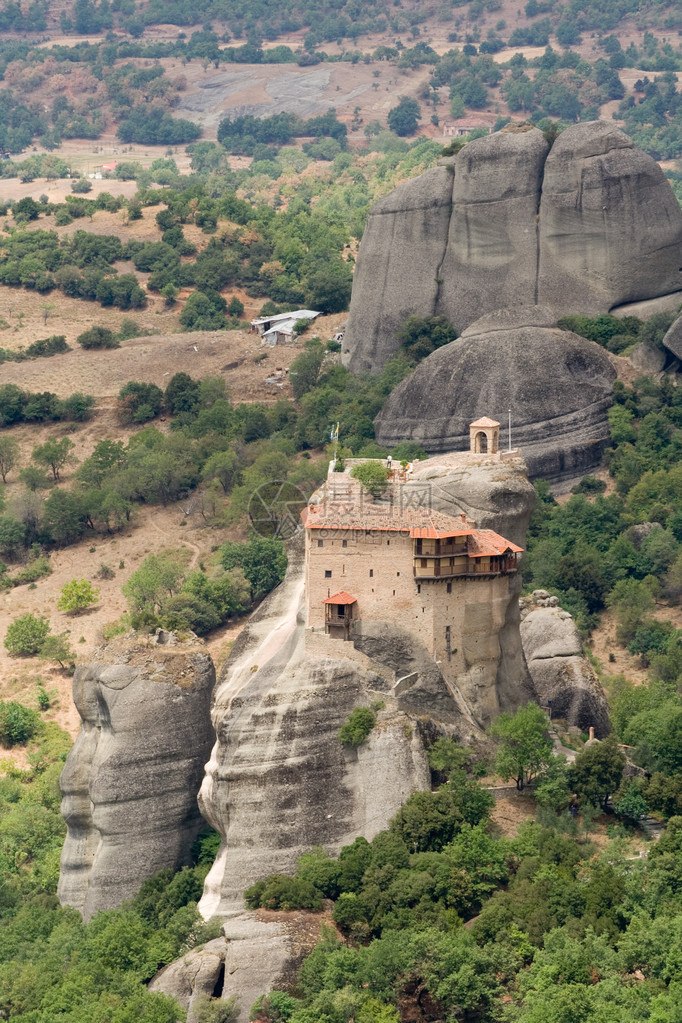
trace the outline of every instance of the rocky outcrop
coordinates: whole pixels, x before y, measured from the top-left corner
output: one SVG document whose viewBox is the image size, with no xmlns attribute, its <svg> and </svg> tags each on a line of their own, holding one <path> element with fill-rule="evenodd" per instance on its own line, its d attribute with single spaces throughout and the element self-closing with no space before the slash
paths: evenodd
<svg viewBox="0 0 682 1023">
<path fill-rule="evenodd" d="M 360 245 L 342 361 L 354 372 L 378 371 L 399 348 L 396 332 L 408 315 L 445 315 L 460 332 L 491 310 L 522 305 L 549 304 L 557 317 L 565 312 L 595 315 L 612 307 L 682 291 L 682 212 L 660 167 L 613 124 L 601 121 L 570 126 L 550 148 L 537 128 L 508 129 L 470 143 L 454 157 L 401 186 L 373 207 Z"/>
<path fill-rule="evenodd" d="M 58 894 L 62 904 L 76 907 L 86 920 L 99 910 L 112 908 L 134 895 L 144 880 L 163 868 L 177 869 L 190 861 L 190 848 L 202 823 L 197 804 L 197 795 L 214 736 L 210 719 L 210 700 L 215 677 L 214 665 L 197 638 L 178 643 L 173 633 L 161 632 L 149 639 L 134 635 L 121 637 L 97 649 L 91 662 L 77 667 L 73 682 L 73 698 L 82 720 L 82 729 L 67 759 L 60 781 L 63 796 L 62 811 L 68 829 L 62 853 Z"/>
<path fill-rule="evenodd" d="M 682 314 L 680 314 L 669 328 L 662 341 L 663 346 L 678 359 L 682 361 Z"/>
<path fill-rule="evenodd" d="M 604 348 L 578 335 L 552 327 L 552 314 L 538 307 L 496 313 L 485 317 L 467 329 L 459 339 L 435 351 L 393 390 L 375 421 L 377 442 L 390 447 L 403 440 L 414 440 L 430 453 L 465 450 L 469 448 L 469 423 L 484 413 L 506 425 L 508 408 L 512 410 L 513 446 L 521 449 L 531 477 L 541 477 L 555 484 L 577 479 L 597 465 L 610 435 L 606 414 L 616 373 Z"/>
<path fill-rule="evenodd" d="M 354 708 L 386 697 L 387 680 L 368 663 L 344 655 L 344 646 L 329 639 L 312 658 L 306 648 L 301 601 L 304 589 L 300 536 L 291 548 L 287 577 L 244 629 L 221 675 L 214 697 L 212 713 L 217 737 L 199 797 L 203 814 L 224 838 L 208 878 L 200 907 L 205 918 L 218 914 L 225 917 L 243 910 L 243 889 L 268 873 L 292 870 L 299 855 L 317 844 L 335 852 L 361 834 L 369 838 L 383 828 L 411 792 L 429 785 L 429 773 L 424 750 L 407 717 L 393 705 L 379 711 L 379 722 L 366 743 L 356 750 L 342 746 L 337 733 Z"/>
<path fill-rule="evenodd" d="M 260 607 L 238 639 L 216 687 L 212 714 L 217 737 L 199 799 L 203 814 L 222 836 L 220 851 L 208 877 L 200 907 L 203 917 L 236 915 L 243 910 L 243 889 L 267 873 L 292 870 L 299 855 L 316 844 L 334 852 L 360 834 L 370 839 L 381 830 L 413 791 L 428 787 L 430 779 L 423 736 L 429 728 L 466 739 L 480 733 L 481 719 L 526 702 L 534 695 L 519 643 L 517 590 L 498 598 L 493 621 L 488 609 L 475 605 L 463 628 L 469 631 L 462 685 L 447 683 L 428 651 L 406 630 L 382 621 L 355 625 L 351 643 L 305 632 L 303 608 L 303 561 L 299 536 L 293 543 L 286 580 Z M 483 510 L 488 492 L 491 507 L 485 525 L 500 528 L 494 509 L 508 495 L 516 502 L 499 515 L 507 527 L 517 514 L 512 535 L 522 537 L 536 498 L 519 461 L 514 465 L 498 466 L 467 467 L 465 475 L 450 479 L 447 465 L 418 464 L 412 486 L 433 497 L 437 506 L 454 514 L 461 506 L 452 497 Z M 337 732 L 356 705 L 376 705 L 378 722 L 365 742 L 354 751 L 340 744 Z"/>
<path fill-rule="evenodd" d="M 259 996 L 271 990 L 292 989 L 302 961 L 320 939 L 322 924 L 331 922 L 319 914 L 300 911 L 275 913 L 261 910 L 254 913 L 243 913 L 223 924 L 222 936 L 194 949 L 162 970 L 149 984 L 149 989 L 174 997 L 187 1012 L 187 1023 L 197 1023 L 209 999 L 237 999 L 236 1023 L 247 1023 L 250 1017 L 250 1007 Z"/>
<path fill-rule="evenodd" d="M 566 720 L 568 725 L 577 726 L 586 731 L 593 725 L 597 735 L 604 736 L 610 732 L 607 701 L 598 679 L 584 654 L 581 640 L 572 616 L 558 605 L 558 599 L 541 590 L 536 590 L 531 597 L 524 597 L 521 602 L 521 638 L 527 663 L 539 701 L 546 707 L 551 700 L 552 716 Z"/>
</svg>

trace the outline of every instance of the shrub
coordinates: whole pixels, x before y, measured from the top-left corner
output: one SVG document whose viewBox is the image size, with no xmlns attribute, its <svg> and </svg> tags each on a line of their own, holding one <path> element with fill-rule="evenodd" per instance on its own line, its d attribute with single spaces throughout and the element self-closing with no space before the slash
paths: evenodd
<svg viewBox="0 0 682 1023">
<path fill-rule="evenodd" d="M 37 712 L 13 701 L 3 701 L 0 705 L 0 742 L 7 747 L 19 744 L 24 744 L 36 734 L 40 725 L 40 719 Z"/>
<path fill-rule="evenodd" d="M 114 332 L 107 328 L 96 325 L 79 335 L 76 339 L 77 343 L 86 349 L 111 349 L 120 347 L 119 341 Z"/>
<path fill-rule="evenodd" d="M 351 476 L 359 481 L 366 490 L 375 497 L 380 496 L 384 491 L 388 484 L 389 469 L 378 461 L 368 461 L 354 467 L 351 471 Z"/>
<path fill-rule="evenodd" d="M 358 747 L 366 741 L 376 722 L 376 715 L 371 709 L 364 707 L 357 707 L 351 713 L 348 719 L 339 730 L 338 737 L 343 744 L 354 747 Z"/>
<path fill-rule="evenodd" d="M 121 423 L 142 423 L 154 418 L 160 413 L 163 403 L 163 393 L 160 388 L 153 384 L 138 383 L 131 381 L 120 390 L 117 400 L 117 415 Z"/>
<path fill-rule="evenodd" d="M 73 181 L 71 187 L 72 193 L 81 194 L 89 193 L 92 189 L 92 183 L 86 178 L 78 178 Z"/>
<path fill-rule="evenodd" d="M 88 580 L 82 578 L 71 580 L 64 585 L 57 603 L 58 609 L 66 613 L 79 614 L 96 603 L 99 598 L 99 591 L 91 585 Z"/>
<path fill-rule="evenodd" d="M 8 628 L 5 636 L 4 645 L 11 655 L 29 656 L 37 654 L 50 632 L 50 626 L 48 620 L 43 616 L 36 616 L 30 613 L 26 613 L 13 621 Z"/>
<path fill-rule="evenodd" d="M 322 905 L 322 896 L 312 883 L 285 875 L 272 875 L 267 878 L 258 882 L 247 889 L 244 894 L 245 903 L 249 909 L 263 908 L 273 910 L 281 910 L 306 909 L 319 910 Z"/>
</svg>

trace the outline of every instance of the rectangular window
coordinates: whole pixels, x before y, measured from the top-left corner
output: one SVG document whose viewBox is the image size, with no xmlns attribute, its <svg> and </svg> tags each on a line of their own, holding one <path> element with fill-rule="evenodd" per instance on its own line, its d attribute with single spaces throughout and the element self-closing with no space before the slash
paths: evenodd
<svg viewBox="0 0 682 1023">
<path fill-rule="evenodd" d="M 452 591 L 452 585 L 451 583 L 447 583 L 447 592 L 449 595 Z"/>
<path fill-rule="evenodd" d="M 373 569 L 370 569 L 369 572 L 369 577 L 372 578 L 374 573 L 373 574 Z"/>
<path fill-rule="evenodd" d="M 322 548 L 324 544 L 324 541 L 320 539 L 318 539 L 317 542 L 317 546 L 318 548 Z"/>
<path fill-rule="evenodd" d="M 398 578 L 400 576 L 400 572 L 398 570 L 397 574 Z"/>
<path fill-rule="evenodd" d="M 347 547 L 347 540 L 343 539 L 345 540 L 342 540 L 342 547 L 345 548 Z"/>
<path fill-rule="evenodd" d="M 332 571 L 330 570 L 325 570 L 325 578 L 331 578 L 332 576 Z"/>
<path fill-rule="evenodd" d="M 421 586 L 419 583 L 417 586 L 417 592 L 420 593 L 421 593 Z"/>
<path fill-rule="evenodd" d="M 387 545 L 390 545 L 390 540 L 387 540 Z"/>
</svg>

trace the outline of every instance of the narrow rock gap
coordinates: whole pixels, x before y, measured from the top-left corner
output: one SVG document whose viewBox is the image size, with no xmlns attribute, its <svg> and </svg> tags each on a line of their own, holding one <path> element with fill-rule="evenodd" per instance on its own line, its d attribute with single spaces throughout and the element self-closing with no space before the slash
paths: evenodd
<svg viewBox="0 0 682 1023">
<path fill-rule="evenodd" d="M 451 197 L 449 212 L 448 228 L 445 234 L 444 246 L 436 270 L 436 290 L 434 300 L 434 306 L 432 315 L 438 315 L 439 311 L 441 296 L 441 291 L 443 282 L 441 274 L 443 265 L 448 251 L 450 239 L 450 233 L 454 208 L 454 192 L 456 172 L 453 165 Z"/>
<path fill-rule="evenodd" d="M 535 275 L 534 298 L 534 304 L 538 306 L 539 296 L 540 254 L 540 227 L 541 205 L 543 192 L 544 176 L 546 162 L 551 152 L 551 148 L 547 153 L 542 164 L 538 188 L 535 224 L 536 236 L 536 262 Z"/>
</svg>

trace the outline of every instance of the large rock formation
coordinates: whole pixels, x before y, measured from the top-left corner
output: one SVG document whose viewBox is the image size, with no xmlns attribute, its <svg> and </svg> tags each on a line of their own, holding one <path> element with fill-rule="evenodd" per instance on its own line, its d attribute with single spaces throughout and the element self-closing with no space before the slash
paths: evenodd
<svg viewBox="0 0 682 1023">
<path fill-rule="evenodd" d="M 83 722 L 81 731 L 69 755 L 61 777 L 62 811 L 68 829 L 62 853 L 58 894 L 62 904 L 76 907 L 87 919 L 99 910 L 113 907 L 135 894 L 144 880 L 163 868 L 177 869 L 190 861 L 190 848 L 202 823 L 197 804 L 197 795 L 214 736 L 210 719 L 210 700 L 215 677 L 214 665 L 198 639 L 178 643 L 173 634 L 160 632 L 153 638 L 123 636 L 97 649 L 91 662 L 77 667 L 73 682 L 73 698 Z"/>
<path fill-rule="evenodd" d="M 424 749 L 407 716 L 392 702 L 379 713 L 380 724 L 358 751 L 342 746 L 337 732 L 356 706 L 387 698 L 387 678 L 349 645 L 322 641 L 314 656 L 306 645 L 302 609 L 303 579 L 300 535 L 291 547 L 289 569 L 284 583 L 267 599 L 239 637 L 216 687 L 212 712 L 217 737 L 200 794 L 200 806 L 205 817 L 224 837 L 199 906 L 204 916 L 236 914 L 243 909 L 243 890 L 268 873 L 292 870 L 299 855 L 317 844 L 335 851 L 361 834 L 369 838 L 382 829 L 412 791 L 429 786 L 429 772 Z"/>
<path fill-rule="evenodd" d="M 560 607 L 556 597 L 550 597 L 546 591 L 538 590 L 531 596 L 523 598 L 520 630 L 524 653 L 539 701 L 545 706 L 551 701 L 552 715 L 566 720 L 569 725 L 575 725 L 586 731 L 593 725 L 598 736 L 606 736 L 610 730 L 607 701 L 598 679 L 584 654 L 581 640 L 574 620 L 571 615 Z"/>
<path fill-rule="evenodd" d="M 359 253 L 343 353 L 344 362 L 353 372 L 376 371 L 398 350 L 396 332 L 408 315 L 444 315 L 461 331 L 494 308 L 547 303 L 556 313 L 598 314 L 616 306 L 682 291 L 682 212 L 660 167 L 615 126 L 605 121 L 570 126 L 549 149 L 541 132 L 534 128 L 508 129 L 469 143 L 459 154 L 396 189 L 372 208 Z"/>
<path fill-rule="evenodd" d="M 515 708 L 534 696 L 519 643 L 518 594 L 514 586 L 490 608 L 475 604 L 466 624 L 465 671 L 455 685 L 447 683 L 432 656 L 412 634 L 386 622 L 361 622 L 348 643 L 304 630 L 302 553 L 294 543 L 286 580 L 263 604 L 242 633 L 220 677 L 214 698 L 213 719 L 217 737 L 199 799 L 203 814 L 222 835 L 221 849 L 208 877 L 200 907 L 205 917 L 240 913 L 244 888 L 272 871 L 291 871 L 300 853 L 319 843 L 333 852 L 359 835 L 371 838 L 386 825 L 411 792 L 430 785 L 423 734 L 440 730 L 467 740 L 498 710 Z M 421 463 L 411 486 L 426 491 L 437 506 L 454 514 L 462 506 L 491 507 L 485 526 L 512 526 L 511 535 L 522 538 L 536 498 L 519 461 L 514 464 L 466 467 L 458 476 L 445 465 Z M 380 704 L 377 725 L 357 751 L 343 747 L 337 732 L 356 705 Z M 493 507 L 504 504 L 504 493 L 512 500 L 497 519 Z M 449 494 L 458 493 L 459 505 Z"/>
<path fill-rule="evenodd" d="M 598 464 L 609 434 L 606 412 L 611 402 L 611 392 L 616 373 L 604 349 L 578 335 L 552 327 L 552 313 L 537 307 L 491 313 L 464 331 L 461 338 L 441 348 L 419 364 L 413 373 L 393 390 L 376 420 L 376 440 L 389 447 L 405 439 L 416 441 L 430 453 L 469 449 L 469 423 L 484 413 L 506 424 L 508 407 L 512 409 L 514 447 L 521 448 L 531 477 L 541 476 L 555 483 L 577 479 Z"/>
<path fill-rule="evenodd" d="M 192 950 L 163 969 L 150 983 L 149 990 L 165 993 L 175 998 L 187 1012 L 187 1023 L 197 1023 L 205 1011 L 207 1000 L 237 998 L 236 1023 L 249 1023 L 251 1006 L 258 997 L 271 990 L 292 989 L 302 961 L 320 939 L 322 926 L 331 922 L 320 915 L 303 911 L 277 912 L 259 910 L 242 914 L 227 921 L 222 928 L 222 936 Z"/>
<path fill-rule="evenodd" d="M 663 339 L 662 344 L 670 353 L 678 359 L 682 361 L 682 313 L 676 319 L 670 327 Z"/>
</svg>

